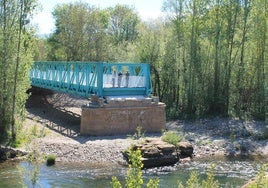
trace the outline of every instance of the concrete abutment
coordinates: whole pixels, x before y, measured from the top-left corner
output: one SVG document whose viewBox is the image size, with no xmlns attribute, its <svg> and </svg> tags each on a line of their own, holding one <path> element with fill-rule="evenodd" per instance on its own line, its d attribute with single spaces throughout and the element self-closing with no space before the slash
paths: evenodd
<svg viewBox="0 0 268 188">
<path fill-rule="evenodd" d="M 165 129 L 166 119 L 165 108 L 165 104 L 151 98 L 137 97 L 109 97 L 104 101 L 100 98 L 96 98 L 93 96 L 90 104 L 82 107 L 82 111 L 80 131 L 81 135 L 92 135 L 96 136 L 115 135 L 132 134 L 136 132 L 139 125 L 142 129 L 142 132 L 149 133 L 160 132 Z"/>
</svg>

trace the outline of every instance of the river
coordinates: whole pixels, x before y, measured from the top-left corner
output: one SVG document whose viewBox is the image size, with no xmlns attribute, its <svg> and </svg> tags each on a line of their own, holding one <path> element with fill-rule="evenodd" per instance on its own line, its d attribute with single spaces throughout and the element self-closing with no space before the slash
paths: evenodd
<svg viewBox="0 0 268 188">
<path fill-rule="evenodd" d="M 34 165 L 28 162 L 5 162 L 0 164 L 0 187 L 10 188 L 11 187 L 32 187 L 33 182 L 35 182 L 36 187 L 48 188 L 53 187 L 68 187 L 77 188 L 86 187 L 99 188 L 110 187 L 111 176 L 117 176 L 122 182 L 127 171 L 127 167 L 115 164 L 108 163 L 106 164 L 90 164 L 60 163 L 56 163 L 56 165 L 48 167 L 44 164 L 36 164 Z M 214 160 L 208 159 L 210 160 L 194 160 L 188 163 L 176 165 L 172 167 L 155 168 L 151 169 L 143 170 L 144 181 L 147 182 L 152 177 L 158 177 L 160 180 L 159 187 L 163 188 L 167 187 L 172 188 L 178 187 L 178 179 L 184 184 L 189 177 L 190 172 L 197 171 L 201 180 L 205 178 L 211 164 L 215 164 L 215 177 L 219 182 L 221 187 L 239 187 L 256 175 L 261 167 L 266 161 L 262 160 L 242 159 L 220 159 Z"/>
</svg>

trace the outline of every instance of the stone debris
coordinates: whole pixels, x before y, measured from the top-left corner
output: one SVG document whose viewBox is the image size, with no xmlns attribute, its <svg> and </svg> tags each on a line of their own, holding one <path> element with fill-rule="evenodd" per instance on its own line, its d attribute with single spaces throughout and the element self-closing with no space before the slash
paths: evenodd
<svg viewBox="0 0 268 188">
<path fill-rule="evenodd" d="M 30 150 L 35 150 L 45 155 L 56 154 L 56 161 L 73 162 L 89 162 L 93 163 L 106 162 L 126 163 L 121 152 L 125 150 L 131 145 L 136 144 L 141 141 L 130 139 L 127 135 L 119 137 L 117 136 L 106 136 L 102 137 L 98 136 L 81 136 L 76 128 L 79 128 L 79 120 L 77 117 L 69 114 L 75 109 L 79 109 L 87 101 L 62 94 L 54 94 L 46 97 L 34 96 L 34 101 L 29 101 L 28 106 L 28 113 L 34 117 L 27 120 L 27 125 L 32 123 L 42 127 L 47 124 L 35 120 L 36 117 L 41 120 L 52 122 L 58 127 L 62 127 L 65 131 L 68 127 L 77 134 L 63 134 L 61 129 L 54 129 L 49 126 L 50 132 L 46 137 L 37 139 L 33 141 Z M 166 130 L 176 131 L 186 141 L 192 145 L 193 151 L 192 155 L 193 159 L 198 158 L 205 158 L 223 156 L 231 156 L 252 155 L 268 157 L 268 145 L 267 138 L 262 140 L 264 131 L 265 123 L 256 121 L 245 121 L 229 118 L 212 118 L 210 119 L 202 119 L 194 121 L 183 121 L 179 120 L 166 123 Z M 161 133 L 155 136 L 145 133 L 144 139 L 155 137 L 160 137 Z M 74 112 L 81 115 L 81 110 Z M 158 146 L 157 150 L 162 148 L 162 146 Z M 191 148 L 186 152 L 191 152 Z M 59 110 L 55 110 L 55 106 Z M 43 111 L 47 112 L 44 115 Z"/>
</svg>

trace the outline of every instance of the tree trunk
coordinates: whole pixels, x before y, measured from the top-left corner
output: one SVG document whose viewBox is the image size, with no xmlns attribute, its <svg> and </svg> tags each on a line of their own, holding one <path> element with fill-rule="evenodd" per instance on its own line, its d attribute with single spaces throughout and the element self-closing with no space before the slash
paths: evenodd
<svg viewBox="0 0 268 188">
<path fill-rule="evenodd" d="M 12 112 L 11 129 L 12 139 L 14 140 L 16 139 L 15 122 L 15 117 L 16 109 L 15 111 L 16 105 L 16 100 L 17 86 L 18 74 L 20 59 L 21 40 L 22 29 L 23 25 L 23 19 L 22 21 L 23 14 L 24 4 L 23 0 L 21 0 L 20 3 L 20 8 L 19 25 L 18 38 L 17 51 L 16 63 L 14 75 L 14 83 L 12 96 Z"/>
</svg>

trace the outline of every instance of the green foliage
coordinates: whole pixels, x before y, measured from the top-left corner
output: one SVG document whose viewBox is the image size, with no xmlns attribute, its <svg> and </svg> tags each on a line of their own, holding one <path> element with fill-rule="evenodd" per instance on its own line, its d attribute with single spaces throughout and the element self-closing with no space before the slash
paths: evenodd
<svg viewBox="0 0 268 188">
<path fill-rule="evenodd" d="M 22 126 L 20 129 L 20 130 L 17 135 L 15 140 L 10 140 L 12 141 L 8 144 L 12 147 L 16 147 L 15 148 L 19 147 L 23 145 L 25 145 L 27 146 L 33 139 L 38 138 L 42 138 L 46 136 L 47 135 L 47 131 L 45 127 L 43 125 L 40 129 L 40 126 L 39 128 L 36 122 L 31 128 L 26 127 L 26 125 Z"/>
<path fill-rule="evenodd" d="M 135 150 L 135 151 L 130 149 L 128 152 L 129 156 L 129 166 L 125 180 L 126 180 L 126 187 L 129 188 L 141 188 L 144 183 L 144 181 L 142 177 L 142 170 L 143 164 L 141 160 L 142 157 L 141 152 L 140 150 Z M 112 177 L 111 186 L 114 188 L 121 188 L 122 186 L 118 179 L 116 177 Z M 148 183 L 147 182 L 147 187 L 154 188 L 154 187 L 158 187 L 159 179 L 150 179 Z"/>
<path fill-rule="evenodd" d="M 190 177 L 187 181 L 186 184 L 187 188 L 196 188 L 201 187 L 200 181 L 198 177 L 198 173 L 196 171 L 192 171 L 194 172 L 191 172 Z"/>
<path fill-rule="evenodd" d="M 172 144 L 177 147 L 179 143 L 182 139 L 176 132 L 172 131 L 166 131 L 168 132 L 164 132 L 161 138 L 162 140 L 170 144 Z"/>
<path fill-rule="evenodd" d="M 160 178 L 156 178 L 154 179 L 150 179 L 146 186 L 148 188 L 158 188 L 160 180 L 158 179 Z"/>
<path fill-rule="evenodd" d="M 56 27 L 55 31 L 48 39 L 48 47 L 49 51 L 47 60 L 88 61 L 115 61 L 119 60 L 124 61 L 129 57 L 129 52 L 134 51 L 132 43 L 138 37 L 137 27 L 139 20 L 137 13 L 130 7 L 123 5 L 119 5 L 102 10 L 89 5 L 88 3 L 79 2 L 64 4 L 56 6 L 53 13 L 56 23 Z"/>
<path fill-rule="evenodd" d="M 141 160 L 142 157 L 140 149 L 135 151 L 130 151 L 129 162 L 129 169 L 127 173 L 126 182 L 126 187 L 131 188 L 140 188 L 143 183 L 142 174 L 142 170 L 143 164 Z"/>
<path fill-rule="evenodd" d="M 30 134 L 30 137 L 37 138 L 42 138 L 46 136 L 47 132 L 45 128 L 45 126 L 38 127 L 37 123 L 35 123 L 28 134 Z"/>
<path fill-rule="evenodd" d="M 33 136 L 37 136 L 37 124 L 34 124 L 33 129 L 32 127 L 31 133 Z"/>
<path fill-rule="evenodd" d="M 44 45 L 48 52 L 37 53 L 36 58 L 42 54 L 48 54 L 47 60 L 101 61 L 132 61 L 147 62 L 151 64 L 151 73 L 153 88 L 153 95 L 157 95 L 161 101 L 167 105 L 166 110 L 168 118 L 196 118 L 209 115 L 235 116 L 241 118 L 254 118 L 264 120 L 267 113 L 267 83 L 266 79 L 267 71 L 266 63 L 267 59 L 267 3 L 259 0 L 251 0 L 244 2 L 220 1 L 208 0 L 185 1 L 179 0 L 174 3 L 169 0 L 165 0 L 163 9 L 173 15 L 169 19 L 161 20 L 153 20 L 149 22 L 142 22 L 133 8 L 122 5 L 107 8 L 103 10 L 92 7 L 88 4 L 80 2 L 58 5 L 53 12 L 56 24 L 56 31 L 47 39 L 48 46 Z M 10 81 L 11 72 L 4 73 Z M 39 42 L 40 51 L 44 49 Z M 6 87 L 5 92 L 9 93 Z M 6 95 L 8 100 L 10 95 Z"/>
<path fill-rule="evenodd" d="M 22 143 L 22 141 L 21 140 L 17 138 L 18 139 L 12 140 L 10 141 L 9 144 L 11 147 L 16 148 L 20 147 Z"/>
<path fill-rule="evenodd" d="M 141 167 L 142 169 L 141 155 L 141 151 L 139 150 L 134 151 L 130 150 L 129 153 L 129 159 L 131 163 L 128 170 L 126 180 L 126 187 L 129 188 L 137 188 L 142 187 L 144 182 L 142 178 L 142 174 Z M 182 182 L 178 181 L 178 187 L 181 188 L 200 188 L 198 187 L 207 188 L 219 188 L 220 186 L 218 180 L 215 179 L 214 174 L 215 165 L 211 163 L 209 170 L 206 175 L 206 179 L 205 179 L 201 181 L 200 177 L 196 171 L 191 171 L 190 176 L 186 182 L 186 183 L 185 187 Z M 266 172 L 268 168 L 268 164 L 266 164 L 262 166 L 262 167 L 254 182 L 249 184 L 247 187 L 250 188 L 262 188 L 267 187 L 268 183 L 268 177 Z M 159 178 L 157 178 L 153 179 L 151 178 L 146 185 L 146 187 L 151 188 L 155 188 L 159 187 Z M 116 177 L 112 177 L 111 186 L 111 187 L 116 188 L 122 188 L 122 186 L 120 182 Z"/>
<path fill-rule="evenodd" d="M 30 174 L 31 179 L 30 177 L 32 185 L 34 188 L 36 186 L 38 182 L 38 178 L 40 171 L 39 167 L 36 165 L 32 168 L 34 169 L 31 171 L 31 176 Z"/>
<path fill-rule="evenodd" d="M 215 180 L 214 175 L 214 165 L 211 165 L 208 173 L 207 174 L 207 178 L 201 182 L 196 171 L 192 172 L 191 171 L 190 178 L 187 180 L 185 188 L 200 188 L 198 187 L 207 188 L 219 188 L 219 184 L 217 180 Z M 184 188 L 183 184 L 179 181 L 178 180 L 178 185 L 180 188 Z"/>
<path fill-rule="evenodd" d="M 217 180 L 215 180 L 214 175 L 214 171 L 215 165 L 212 164 L 210 167 L 209 172 L 207 174 L 207 179 L 202 181 L 202 186 L 200 187 L 207 188 L 218 188 L 219 186 L 219 184 Z"/>
<path fill-rule="evenodd" d="M 118 177 L 114 177 L 113 175 L 112 179 L 111 183 L 110 183 L 112 188 L 122 188 L 122 186 L 120 182 L 117 178 Z"/>
<path fill-rule="evenodd" d="M 144 137 L 144 132 L 142 132 L 142 126 L 137 126 L 136 129 L 136 131 L 133 136 L 131 136 L 132 139 L 137 140 Z"/>
<path fill-rule="evenodd" d="M 263 165 L 259 173 L 253 183 L 251 183 L 246 187 L 249 188 L 264 188 L 268 187 L 268 174 L 266 172 L 268 169 L 268 163 L 267 163 Z"/>
<path fill-rule="evenodd" d="M 29 26 L 25 26 L 28 23 L 29 17 L 33 12 L 36 7 L 36 0 L 20 1 L 11 0 L 9 1 L 2 1 L 0 5 L 1 12 L 0 13 L 1 20 L 0 25 L 0 102 L 0 139 L 12 139 L 13 145 L 18 145 L 15 140 L 21 123 L 25 117 L 25 102 L 28 96 L 26 92 L 30 85 L 28 74 L 32 61 L 33 48 L 32 44 L 33 34 Z"/>
<path fill-rule="evenodd" d="M 51 166 L 55 164 L 56 160 L 56 155 L 50 154 L 52 155 L 48 155 L 46 159 L 46 162 L 47 166 Z"/>
<path fill-rule="evenodd" d="M 24 167 L 19 167 L 19 170 L 21 174 L 21 176 L 22 176 L 26 177 L 24 178 L 31 181 L 28 183 L 31 183 L 31 187 L 40 187 L 39 183 L 39 179 L 40 167 L 38 164 L 39 163 L 35 163 L 32 161 L 28 161 L 25 165 Z M 21 187 L 29 187 L 29 186 L 26 182 L 22 182 L 23 186 Z"/>
</svg>

